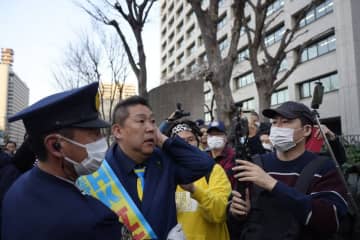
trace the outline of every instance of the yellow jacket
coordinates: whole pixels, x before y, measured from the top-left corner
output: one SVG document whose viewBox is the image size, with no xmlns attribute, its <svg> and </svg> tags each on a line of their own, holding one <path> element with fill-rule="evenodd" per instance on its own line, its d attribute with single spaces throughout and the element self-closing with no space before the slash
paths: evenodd
<svg viewBox="0 0 360 240">
<path fill-rule="evenodd" d="M 192 194 L 182 189 L 178 185 L 176 193 L 176 201 L 178 222 L 182 225 L 187 240 L 229 240 L 229 235 L 226 223 L 226 207 L 228 202 L 228 198 L 231 192 L 231 185 L 225 172 L 221 166 L 216 163 L 210 175 L 209 181 L 208 183 L 205 177 L 198 180 L 194 183 L 195 187 L 195 192 Z"/>
</svg>

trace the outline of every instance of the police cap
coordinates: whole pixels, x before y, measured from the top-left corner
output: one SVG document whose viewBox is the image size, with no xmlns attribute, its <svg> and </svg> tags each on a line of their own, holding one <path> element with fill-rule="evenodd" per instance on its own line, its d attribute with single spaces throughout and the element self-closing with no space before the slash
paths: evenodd
<svg viewBox="0 0 360 240">
<path fill-rule="evenodd" d="M 12 116 L 7 120 L 10 122 L 22 120 L 29 135 L 36 135 L 59 129 L 72 127 L 77 128 L 103 128 L 111 126 L 108 122 L 104 121 L 99 118 L 98 108 L 99 108 L 98 82 L 95 82 L 86 86 L 58 93 L 44 98 L 35 103 Z"/>
</svg>

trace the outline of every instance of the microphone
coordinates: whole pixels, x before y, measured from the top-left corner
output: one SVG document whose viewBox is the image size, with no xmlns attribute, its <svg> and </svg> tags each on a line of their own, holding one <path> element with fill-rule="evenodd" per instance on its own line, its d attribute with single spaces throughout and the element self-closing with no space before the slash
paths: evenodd
<svg viewBox="0 0 360 240">
<path fill-rule="evenodd" d="M 318 109 L 320 105 L 322 102 L 324 92 L 324 88 L 321 82 L 315 82 L 316 86 L 314 88 L 312 100 L 311 104 L 311 108 L 314 109 Z"/>
</svg>

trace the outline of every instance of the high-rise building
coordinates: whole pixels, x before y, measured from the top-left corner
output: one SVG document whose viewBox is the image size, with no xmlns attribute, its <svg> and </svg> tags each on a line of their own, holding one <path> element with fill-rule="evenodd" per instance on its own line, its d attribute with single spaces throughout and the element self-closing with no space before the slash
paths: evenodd
<svg viewBox="0 0 360 240">
<path fill-rule="evenodd" d="M 313 87 L 317 81 L 321 81 L 325 88 L 324 99 L 319 111 L 322 120 L 334 130 L 339 133 L 348 134 L 360 134 L 360 66 L 360 38 L 360 17 L 358 13 L 360 9 L 360 0 L 323 0 L 319 5 L 309 11 L 300 23 L 301 28 L 298 35 L 292 44 L 295 46 L 306 42 L 307 44 L 301 56 L 301 63 L 289 78 L 272 94 L 271 105 L 275 106 L 289 100 L 298 101 L 310 106 Z M 160 0 L 161 16 L 161 83 L 189 79 L 206 63 L 205 51 L 200 32 L 195 15 L 186 0 Z M 242 102 L 245 109 L 252 109 L 258 111 L 258 96 L 250 64 L 246 59 L 248 53 L 246 35 L 242 30 L 238 47 L 238 58 L 234 66 L 230 83 L 235 102 Z M 282 35 L 286 28 L 290 28 L 294 23 L 295 16 L 311 2 L 311 0 L 274 0 L 268 9 L 267 14 L 268 19 L 277 16 L 270 30 L 266 32 L 265 43 L 271 52 L 277 48 Z M 227 52 L 231 35 L 232 15 L 231 4 L 234 0 L 219 0 L 219 16 L 218 39 L 221 52 Z M 279 77 L 292 65 L 295 53 L 291 52 L 280 66 Z M 211 100 L 212 91 L 209 85 L 204 86 L 205 101 Z M 208 1 L 202 1 L 205 8 Z"/>
<path fill-rule="evenodd" d="M 12 115 L 28 106 L 29 98 L 29 89 L 23 81 L 14 73 L 12 69 L 13 57 L 14 54 L 12 49 L 3 48 L 1 52 L 2 53 L 0 67 L 0 131 L 2 136 L 7 136 L 10 140 L 14 141 L 18 144 L 22 143 L 24 137 L 25 131 L 22 121 L 18 121 L 11 123 L 7 123 L 7 118 Z"/>
<path fill-rule="evenodd" d="M 136 95 L 136 86 L 132 84 L 123 84 L 125 85 L 120 84 L 102 83 L 99 88 L 102 96 L 101 99 L 102 103 L 101 104 L 102 109 L 100 109 L 103 118 L 108 121 L 111 120 L 110 117 L 113 109 L 118 102 L 122 99 L 128 98 L 128 97 Z M 121 97 L 119 96 L 121 86 L 122 88 L 122 95 Z"/>
</svg>

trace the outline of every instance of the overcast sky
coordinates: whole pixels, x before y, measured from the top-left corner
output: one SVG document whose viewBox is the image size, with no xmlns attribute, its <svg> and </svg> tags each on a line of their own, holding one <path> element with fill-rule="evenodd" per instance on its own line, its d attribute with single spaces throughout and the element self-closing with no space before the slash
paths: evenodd
<svg viewBox="0 0 360 240">
<path fill-rule="evenodd" d="M 16 74 L 26 83 L 30 90 L 30 104 L 48 95 L 60 91 L 56 87 L 53 78 L 52 73 L 55 63 L 59 62 L 63 56 L 63 52 L 69 42 L 75 40 L 79 31 L 91 28 L 91 21 L 89 17 L 83 10 L 76 6 L 72 0 L 0 0 L 0 48 L 12 48 L 15 54 L 14 59 L 13 68 Z M 148 89 L 158 86 L 160 81 L 160 46 L 158 5 L 154 5 L 153 10 L 144 30 L 144 41 L 147 58 L 148 74 Z M 129 81 L 135 83 L 135 78 L 132 74 Z"/>
</svg>

